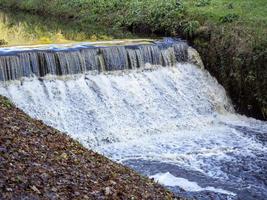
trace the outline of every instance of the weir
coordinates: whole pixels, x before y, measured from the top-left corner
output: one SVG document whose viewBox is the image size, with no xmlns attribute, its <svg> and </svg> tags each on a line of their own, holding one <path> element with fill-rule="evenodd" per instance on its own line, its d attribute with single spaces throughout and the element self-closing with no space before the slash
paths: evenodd
<svg viewBox="0 0 267 200">
<path fill-rule="evenodd" d="M 65 48 L 48 48 L 50 49 L 41 48 L 18 50 L 20 49 L 12 50 L 7 48 L 0 50 L 0 81 L 16 80 L 25 77 L 43 77 L 48 74 L 55 75 L 66 75 L 84 73 L 94 70 L 99 72 L 104 71 L 124 70 L 140 68 L 146 64 L 165 66 L 172 66 L 177 62 L 186 62 L 188 59 L 188 46 L 186 42 L 180 40 L 166 39 L 149 44 L 117 46 L 102 46 L 82 45 Z"/>
<path fill-rule="evenodd" d="M 155 41 L 149 44 L 107 46 L 96 44 L 92 45 L 52 46 L 29 48 L 9 48 L 1 49 L 0 64 L 0 95 L 6 96 L 20 108 L 32 117 L 40 120 L 80 141 L 82 145 L 100 153 L 115 161 L 126 165 L 147 176 L 154 178 L 177 194 L 193 199 L 202 200 L 209 196 L 224 200 L 229 199 L 264 199 L 267 195 L 266 181 L 267 173 L 266 167 L 267 163 L 267 123 L 236 114 L 234 108 L 223 87 L 205 70 L 197 52 L 180 40 L 166 39 L 162 41 Z M 57 76 L 41 78 L 49 74 Z M 79 75 L 65 77 L 60 75 L 73 75 Z M 86 73 L 91 71 L 96 71 L 96 73 Z"/>
</svg>

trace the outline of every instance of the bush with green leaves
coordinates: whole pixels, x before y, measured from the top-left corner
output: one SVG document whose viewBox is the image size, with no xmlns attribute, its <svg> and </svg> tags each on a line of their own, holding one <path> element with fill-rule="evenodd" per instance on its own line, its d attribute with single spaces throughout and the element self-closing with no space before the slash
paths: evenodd
<svg viewBox="0 0 267 200">
<path fill-rule="evenodd" d="M 0 46 L 3 46 L 8 44 L 8 42 L 6 40 L 2 39 L 0 39 Z"/>
<path fill-rule="evenodd" d="M 220 21 L 223 23 L 231 23 L 239 19 L 239 15 L 238 15 L 234 13 L 229 13 L 231 14 L 228 14 L 220 18 Z"/>
<path fill-rule="evenodd" d="M 177 1 L 173 0 L 164 1 L 160 0 L 151 0 L 145 1 L 135 0 L 131 0 L 133 1 L 128 1 L 127 5 L 127 9 L 126 16 L 123 20 L 123 24 L 129 26 L 148 25 L 152 31 L 162 30 L 166 30 L 169 32 L 173 32 L 179 25 L 179 19 L 182 19 L 184 10 L 183 4 L 177 4 Z"/>
<path fill-rule="evenodd" d="M 183 33 L 188 37 L 191 38 L 189 37 L 193 37 L 197 30 L 200 26 L 200 23 L 198 21 L 194 20 L 193 21 L 189 21 L 185 23 L 182 25 L 183 29 Z"/>
<path fill-rule="evenodd" d="M 197 0 L 197 3 L 196 1 L 195 6 L 200 7 L 202 7 L 210 5 L 211 1 L 212 0 Z"/>
</svg>

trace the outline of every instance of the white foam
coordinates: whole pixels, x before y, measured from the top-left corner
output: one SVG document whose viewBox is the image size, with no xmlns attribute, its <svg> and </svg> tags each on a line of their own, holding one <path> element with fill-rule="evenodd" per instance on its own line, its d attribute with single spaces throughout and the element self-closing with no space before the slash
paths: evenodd
<svg viewBox="0 0 267 200">
<path fill-rule="evenodd" d="M 120 162 L 131 159 L 140 159 L 170 163 L 191 170 L 197 171 L 209 176 L 227 181 L 229 180 L 229 174 L 220 168 L 221 161 L 228 162 L 235 162 L 239 156 L 254 158 L 258 154 L 267 154 L 267 148 L 261 143 L 231 127 L 230 125 L 240 125 L 254 128 L 263 132 L 267 129 L 267 123 L 240 116 L 234 113 L 233 107 L 224 90 L 208 72 L 190 64 L 179 64 L 175 67 L 160 67 L 155 70 L 133 71 L 126 73 L 92 74 L 75 76 L 75 78 L 59 79 L 48 78 L 41 81 L 35 78 L 22 81 L 15 81 L 0 87 L 0 94 L 7 96 L 19 107 L 33 117 L 40 119 L 52 126 L 69 134 L 87 147 L 92 148 L 114 160 Z"/>
<path fill-rule="evenodd" d="M 163 185 L 171 187 L 175 187 L 177 186 L 185 190 L 185 191 L 196 192 L 207 191 L 211 191 L 216 193 L 220 193 L 228 195 L 236 196 L 236 194 L 232 192 L 218 188 L 210 187 L 204 187 L 204 188 L 200 186 L 195 182 L 192 182 L 186 179 L 178 177 L 173 176 L 171 173 L 167 172 L 168 173 L 159 173 L 149 177 L 152 178 L 156 181 Z"/>
</svg>

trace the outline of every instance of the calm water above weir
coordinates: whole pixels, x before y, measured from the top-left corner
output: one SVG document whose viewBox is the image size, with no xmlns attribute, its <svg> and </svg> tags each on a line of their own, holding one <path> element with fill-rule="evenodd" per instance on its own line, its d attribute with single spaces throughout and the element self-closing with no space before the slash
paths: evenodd
<svg viewBox="0 0 267 200">
<path fill-rule="evenodd" d="M 102 27 L 98 25 L 90 24 L 81 26 L 72 20 L 65 21 L 56 19 L 52 17 L 42 17 L 35 15 L 23 12 L 15 11 L 11 12 L 6 10 L 0 9 L 0 46 L 4 44 L 11 45 L 19 45 L 40 44 L 63 43 L 85 41 L 107 40 L 111 40 L 125 38 L 137 38 L 137 36 L 130 33 L 117 28 L 110 28 Z"/>
</svg>

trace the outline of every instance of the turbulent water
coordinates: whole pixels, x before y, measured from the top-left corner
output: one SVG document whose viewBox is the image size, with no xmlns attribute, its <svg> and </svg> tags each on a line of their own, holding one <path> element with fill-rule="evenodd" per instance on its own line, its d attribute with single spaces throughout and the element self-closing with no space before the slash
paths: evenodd
<svg viewBox="0 0 267 200">
<path fill-rule="evenodd" d="M 94 46 L 87 44 L 72 46 L 54 46 L 31 48 L 5 48 L 0 50 L 0 94 L 8 97 L 19 107 L 33 117 L 37 118 L 54 127 L 69 134 L 87 147 L 95 150 L 118 162 L 122 163 L 133 168 L 137 171 L 154 179 L 179 195 L 201 199 L 264 199 L 267 195 L 267 123 L 244 117 L 235 114 L 233 107 L 224 90 L 208 72 L 192 64 L 192 60 L 188 46 L 184 41 L 167 38 L 165 40 L 146 44 L 122 46 Z"/>
<path fill-rule="evenodd" d="M 234 110 L 224 90 L 208 72 L 191 64 L 178 64 L 172 67 L 157 67 L 142 69 L 101 73 L 59 77 L 47 76 L 41 80 L 37 78 L 29 78 L 22 81 L 13 81 L 0 84 L 0 94 L 7 96 L 19 107 L 35 118 L 41 119 L 46 123 L 63 131 L 82 142 L 86 146 L 95 150 L 116 161 L 131 167 L 143 174 L 155 179 L 178 194 L 187 197 L 194 197 L 198 199 L 267 199 L 267 123 L 237 115 Z"/>
</svg>

